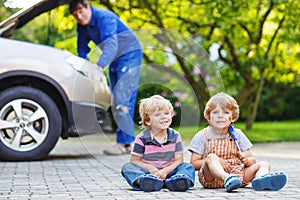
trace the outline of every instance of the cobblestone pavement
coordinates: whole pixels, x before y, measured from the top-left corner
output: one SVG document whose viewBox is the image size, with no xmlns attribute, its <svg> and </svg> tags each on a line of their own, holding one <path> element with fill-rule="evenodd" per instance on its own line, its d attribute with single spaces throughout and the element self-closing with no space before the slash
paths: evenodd
<svg viewBox="0 0 300 200">
<path fill-rule="evenodd" d="M 284 171 L 288 177 L 288 183 L 281 191 L 254 191 L 249 185 L 245 188 L 241 188 L 231 193 L 225 192 L 225 189 L 203 189 L 196 179 L 196 186 L 186 192 L 171 192 L 166 189 L 156 192 L 147 193 L 140 191 L 133 191 L 120 174 L 120 169 L 123 164 L 129 160 L 129 155 L 115 156 L 106 156 L 102 154 L 102 150 L 106 147 L 113 144 L 115 135 L 113 134 L 98 134 L 79 138 L 71 138 L 67 140 L 60 140 L 47 159 L 42 161 L 28 162 L 0 162 L 0 199 L 22 200 L 27 199 L 61 199 L 65 200 L 78 199 L 103 199 L 107 200 L 116 199 L 124 199 L 128 200 L 135 199 L 182 199 L 186 200 L 193 199 L 210 199 L 214 200 L 239 199 L 289 199 L 287 200 L 300 199 L 300 176 L 298 176 L 300 164 L 300 143 L 295 142 L 279 143 L 255 144 L 252 150 L 257 157 L 257 161 L 264 160 L 269 161 L 272 167 L 272 172 Z M 185 161 L 189 161 L 190 154 L 186 150 L 185 157 Z"/>
</svg>

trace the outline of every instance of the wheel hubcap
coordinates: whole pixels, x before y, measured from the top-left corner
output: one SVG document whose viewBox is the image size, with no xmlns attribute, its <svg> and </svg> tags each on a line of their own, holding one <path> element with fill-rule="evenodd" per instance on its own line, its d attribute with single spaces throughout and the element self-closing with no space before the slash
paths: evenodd
<svg viewBox="0 0 300 200">
<path fill-rule="evenodd" d="M 47 115 L 45 111 L 40 105 L 33 101 L 28 99 L 18 99 L 7 103 L 0 111 L 0 136 L 1 142 L 11 149 L 17 151 L 29 151 L 34 149 L 38 147 L 45 139 L 47 135 L 49 128 L 49 121 Z"/>
</svg>

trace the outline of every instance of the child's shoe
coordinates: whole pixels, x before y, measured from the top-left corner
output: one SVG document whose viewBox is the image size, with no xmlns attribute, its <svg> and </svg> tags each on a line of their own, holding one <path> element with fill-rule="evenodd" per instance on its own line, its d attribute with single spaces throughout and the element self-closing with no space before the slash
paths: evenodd
<svg viewBox="0 0 300 200">
<path fill-rule="evenodd" d="M 191 180 L 185 175 L 177 174 L 179 175 L 175 175 L 170 178 L 165 180 L 165 186 L 171 191 L 183 191 L 181 192 L 188 190 L 191 186 Z"/>
<path fill-rule="evenodd" d="M 275 191 L 279 190 L 284 187 L 287 181 L 287 178 L 285 174 L 283 173 L 277 173 L 273 174 L 269 174 L 253 179 L 252 184 L 252 188 L 255 190 L 261 191 L 264 190 L 271 190 Z"/>
<path fill-rule="evenodd" d="M 227 192 L 229 192 L 240 187 L 241 187 L 242 183 L 242 182 L 238 177 L 238 176 L 234 174 L 229 174 L 231 175 L 228 175 L 224 181 L 224 186 Z"/>
<path fill-rule="evenodd" d="M 160 191 L 163 185 L 163 181 L 154 175 L 150 174 L 143 175 L 145 176 L 140 177 L 139 182 L 140 187 L 144 192 L 159 191 Z"/>
</svg>

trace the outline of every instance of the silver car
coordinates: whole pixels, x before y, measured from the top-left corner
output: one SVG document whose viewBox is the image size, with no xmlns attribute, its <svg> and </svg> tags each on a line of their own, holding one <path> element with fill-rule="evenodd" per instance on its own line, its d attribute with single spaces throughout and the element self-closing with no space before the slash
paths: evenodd
<svg viewBox="0 0 300 200">
<path fill-rule="evenodd" d="M 48 46 L 9 39 L 16 29 L 20 28 L 29 21 L 40 14 L 68 2 L 67 0 L 42 0 L 32 6 L 21 10 L 6 20 L 0 23 L 0 46 L 1 50 L 0 57 L 0 160 L 37 160 L 46 157 L 54 147 L 60 137 L 64 139 L 73 136 L 98 132 L 102 130 L 101 125 L 107 117 L 107 111 L 110 106 L 110 90 L 103 72 L 95 65 L 74 55 L 69 52 L 61 50 Z"/>
</svg>

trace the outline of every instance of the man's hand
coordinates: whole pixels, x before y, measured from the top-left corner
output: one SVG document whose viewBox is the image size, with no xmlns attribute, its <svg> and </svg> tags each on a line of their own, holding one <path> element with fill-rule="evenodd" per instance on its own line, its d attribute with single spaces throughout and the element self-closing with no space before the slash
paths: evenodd
<svg viewBox="0 0 300 200">
<path fill-rule="evenodd" d="M 106 66 L 103 66 L 99 64 L 97 64 L 99 68 L 99 69 L 103 71 L 105 67 Z"/>
</svg>

